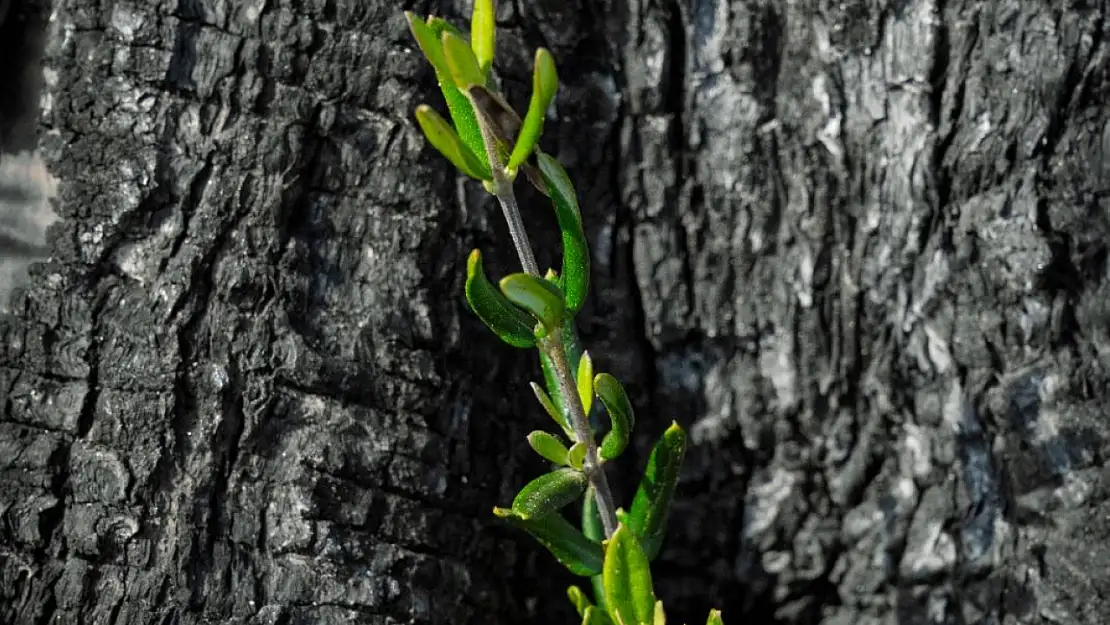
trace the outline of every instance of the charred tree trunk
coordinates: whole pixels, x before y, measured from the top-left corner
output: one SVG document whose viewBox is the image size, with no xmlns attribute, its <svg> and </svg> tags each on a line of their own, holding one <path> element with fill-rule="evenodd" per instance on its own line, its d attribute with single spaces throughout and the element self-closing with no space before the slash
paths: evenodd
<svg viewBox="0 0 1110 625">
<path fill-rule="evenodd" d="M 552 48 L 564 83 L 544 142 L 576 179 L 595 256 L 595 287 L 581 327 L 596 362 L 629 383 L 639 415 L 637 450 L 612 471 L 626 502 L 654 435 L 676 418 L 694 438 L 656 584 L 674 622 L 701 623 L 709 606 L 724 607 L 726 621 L 799 625 L 1022 623 L 1102 624 L 1110 615 L 1110 430 L 1106 407 L 1110 133 L 1106 3 L 768 2 L 709 0 L 500 2 L 502 89 L 522 107 L 532 49 Z M 490 512 L 541 466 L 526 453 L 522 435 L 545 424 L 526 392 L 537 363 L 490 337 L 459 297 L 466 251 L 480 246 L 498 271 L 513 270 L 512 252 L 495 206 L 427 148 L 410 118 L 417 102 L 439 102 L 430 70 L 412 47 L 400 10 L 443 13 L 462 24 L 468 5 L 359 0 L 266 2 L 13 0 L 0 24 L 0 138 L 8 167 L 36 143 L 58 184 L 57 222 L 40 241 L 42 199 L 52 191 L 27 175 L 0 176 L 0 260 L 19 283 L 0 319 L 0 623 L 572 623 L 560 592 L 571 579 L 524 538 L 492 521 Z M 554 219 L 525 196 L 542 262 L 554 263 Z"/>
</svg>

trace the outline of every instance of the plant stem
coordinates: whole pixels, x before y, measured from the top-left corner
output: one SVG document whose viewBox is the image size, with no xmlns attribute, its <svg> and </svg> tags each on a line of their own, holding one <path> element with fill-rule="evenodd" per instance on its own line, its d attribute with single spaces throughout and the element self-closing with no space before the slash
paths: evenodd
<svg viewBox="0 0 1110 625">
<path fill-rule="evenodd" d="M 539 342 L 539 346 L 551 360 L 564 404 L 569 410 L 576 441 L 587 446 L 582 468 L 594 490 L 599 514 L 607 538 L 612 536 L 616 529 L 615 507 L 605 472 L 598 459 L 598 450 L 569 364 L 560 329 Z M 492 123 L 487 117 L 485 111 L 471 98 L 494 180 L 485 186 L 499 201 L 524 272 L 540 277 L 540 272 L 521 217 L 512 182 L 505 173 Z"/>
<path fill-rule="evenodd" d="M 583 463 L 583 470 L 594 490 L 599 514 L 607 538 L 612 536 L 616 529 L 615 509 L 612 496 L 604 470 L 598 460 L 597 447 L 571 372 L 560 330 L 558 330 L 542 342 L 542 347 L 551 360 L 560 392 L 563 397 L 564 404 L 569 410 L 576 441 L 585 445 L 586 451 Z"/>
<path fill-rule="evenodd" d="M 534 256 L 520 213 L 512 187 L 512 182 L 504 180 L 495 182 L 500 190 L 496 195 L 506 220 L 510 234 L 525 272 L 536 276 L 540 275 L 539 268 Z"/>
<path fill-rule="evenodd" d="M 512 239 L 523 268 L 526 273 L 539 276 L 540 272 L 523 223 L 513 189 L 513 183 L 505 173 L 491 120 L 486 116 L 486 112 L 470 97 L 472 107 L 475 111 L 484 146 L 486 150 L 493 178 L 492 182 L 486 184 L 486 189 L 498 199 Z"/>
<path fill-rule="evenodd" d="M 598 509 L 607 539 L 616 531 L 615 507 L 605 472 L 598 459 L 598 450 L 572 374 L 563 341 L 561 330 L 557 330 L 538 344 L 551 360 L 564 406 L 568 409 L 576 441 L 587 446 L 583 464 L 583 471 L 594 489 Z M 513 190 L 511 184 L 498 187 L 497 197 L 507 217 L 511 214 L 521 225 L 522 235 L 523 228 Z M 526 272 L 539 276 L 539 271 L 524 233 L 525 253 L 521 253 L 521 246 L 516 246 Z M 529 260 L 535 269 L 529 270 L 528 265 Z"/>
</svg>

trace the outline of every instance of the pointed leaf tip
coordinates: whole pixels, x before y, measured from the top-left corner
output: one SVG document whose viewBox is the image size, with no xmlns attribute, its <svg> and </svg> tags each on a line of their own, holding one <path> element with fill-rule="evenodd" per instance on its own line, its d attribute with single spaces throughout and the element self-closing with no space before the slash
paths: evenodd
<svg viewBox="0 0 1110 625">
<path fill-rule="evenodd" d="M 466 89 L 473 85 L 484 85 L 485 81 L 474 53 L 470 45 L 459 35 L 449 30 L 443 32 L 440 37 L 447 66 L 456 85 L 462 89 Z"/>
<path fill-rule="evenodd" d="M 508 163 L 509 170 L 514 170 L 523 165 L 533 153 L 541 135 L 547 111 L 557 91 L 558 79 L 553 58 L 547 50 L 541 48 L 536 51 L 533 74 L 533 88 L 528 110 Z"/>
<path fill-rule="evenodd" d="M 664 433 L 653 449 L 628 514 L 628 523 L 631 530 L 641 541 L 649 559 L 654 559 L 661 546 L 686 447 L 686 433 L 675 421 Z"/>
<path fill-rule="evenodd" d="M 592 606 L 592 604 L 580 587 L 571 585 L 567 590 L 567 595 L 569 600 L 575 608 L 580 617 L 585 616 L 585 612 L 588 607 Z"/>
<path fill-rule="evenodd" d="M 461 37 L 463 36 L 462 32 L 455 26 L 440 16 L 430 15 L 425 21 L 437 39 L 441 37 L 444 32 L 450 32 Z"/>
<path fill-rule="evenodd" d="M 562 412 L 556 407 L 551 398 L 543 388 L 535 382 L 531 382 L 530 385 L 537 400 L 552 419 L 561 427 L 568 437 L 573 437 L 573 431 L 568 425 Z"/>
<path fill-rule="evenodd" d="M 434 30 L 426 21 L 410 11 L 406 11 L 404 14 L 408 23 L 410 30 L 423 54 L 436 71 L 441 80 L 450 80 L 450 75 L 440 40 Z"/>
<path fill-rule="evenodd" d="M 472 48 L 480 69 L 483 79 L 487 78 L 494 59 L 496 40 L 496 12 L 494 0 L 475 0 L 472 14 L 471 27 Z"/>
<path fill-rule="evenodd" d="M 626 526 L 621 525 L 606 544 L 602 575 L 607 605 L 611 618 L 618 623 L 648 624 L 653 621 L 656 599 L 654 595 L 648 560 L 636 538 Z"/>
<path fill-rule="evenodd" d="M 546 48 L 539 48 L 536 52 L 534 64 L 533 88 L 541 94 L 541 98 L 548 104 L 554 99 L 558 88 L 558 76 L 553 56 Z"/>
<path fill-rule="evenodd" d="M 459 170 L 470 177 L 480 180 L 493 179 L 487 165 L 485 168 L 464 145 L 455 130 L 430 106 L 421 104 L 415 111 L 415 116 L 422 131 L 430 143 Z"/>
</svg>

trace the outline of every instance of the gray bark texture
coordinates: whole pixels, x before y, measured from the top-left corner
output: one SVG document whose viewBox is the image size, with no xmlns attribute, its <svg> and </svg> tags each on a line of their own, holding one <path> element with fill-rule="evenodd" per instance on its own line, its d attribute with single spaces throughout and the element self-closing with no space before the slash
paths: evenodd
<svg viewBox="0 0 1110 625">
<path fill-rule="evenodd" d="M 510 102 L 524 110 L 534 48 L 549 47 L 563 81 L 542 146 L 566 164 L 577 185 L 594 254 L 594 288 L 580 327 L 597 365 L 626 382 L 638 411 L 636 445 L 609 473 L 626 506 L 653 440 L 673 418 L 691 431 L 691 444 L 655 585 L 674 623 L 698 624 L 717 605 L 730 625 L 1100 625 L 1110 622 L 1110 278 L 1106 261 L 1110 226 L 1110 2 L 929 0 L 524 0 L 499 3 L 499 81 Z M 411 117 L 418 102 L 442 107 L 432 74 L 410 39 L 401 12 L 440 13 L 464 25 L 470 2 L 362 0 L 53 0 L 0 0 L 0 292 L 0 624 L 112 624 L 573 623 L 562 589 L 574 580 L 526 537 L 495 522 L 489 512 L 544 467 L 523 444 L 527 431 L 548 426 L 526 387 L 540 372 L 533 354 L 502 345 L 468 312 L 461 294 L 466 252 L 482 248 L 495 275 L 517 267 L 497 206 L 426 145 Z M 558 261 L 554 218 L 535 194 L 522 189 L 527 222 L 543 266 Z"/>
</svg>

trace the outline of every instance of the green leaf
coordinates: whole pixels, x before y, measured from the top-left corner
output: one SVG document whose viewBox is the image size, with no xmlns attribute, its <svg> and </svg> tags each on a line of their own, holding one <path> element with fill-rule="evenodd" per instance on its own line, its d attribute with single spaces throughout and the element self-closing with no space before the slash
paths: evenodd
<svg viewBox="0 0 1110 625">
<path fill-rule="evenodd" d="M 406 12 L 406 18 L 420 48 L 435 70 L 438 82 L 443 93 L 454 125 L 463 143 L 475 159 L 482 163 L 478 173 L 483 173 L 489 170 L 488 164 L 474 112 L 468 100 L 456 87 L 445 55 L 440 37 L 445 32 L 460 33 L 457 29 L 441 18 L 433 17 L 426 22 L 410 12 Z"/>
<path fill-rule="evenodd" d="M 612 460 L 617 458 L 626 448 L 630 439 L 630 434 L 634 424 L 634 412 L 630 401 L 623 387 L 617 379 L 608 373 L 599 373 L 593 380 L 594 390 L 605 407 L 611 423 L 611 429 L 603 438 L 600 450 L 600 455 L 603 460 Z"/>
<path fill-rule="evenodd" d="M 587 240 L 584 231 L 575 189 L 564 168 L 553 157 L 540 152 L 537 157 L 540 172 L 543 178 L 553 205 L 562 237 L 563 257 L 561 272 L 562 285 L 566 296 L 566 307 L 571 317 L 580 310 L 588 293 L 590 276 L 590 260 Z"/>
<path fill-rule="evenodd" d="M 610 620 L 602 610 L 595 606 L 587 607 L 583 616 L 582 625 L 612 625 Z"/>
<path fill-rule="evenodd" d="M 583 464 L 586 452 L 586 445 L 580 441 L 573 444 L 568 453 L 568 464 L 572 467 L 578 470 L 582 469 Z"/>
<path fill-rule="evenodd" d="M 530 157 L 541 135 L 547 111 L 556 93 L 558 85 L 558 77 L 552 55 L 545 49 L 541 48 L 536 51 L 534 65 L 532 94 L 528 109 L 507 166 L 513 172 Z"/>
<path fill-rule="evenodd" d="M 522 123 L 519 116 L 500 95 L 480 85 L 475 85 L 466 90 L 470 103 L 478 114 L 476 118 L 479 124 L 494 135 L 498 153 L 499 163 L 510 157 L 509 150 L 514 144 Z M 520 165 L 520 171 L 524 172 L 530 183 L 545 196 L 548 196 L 547 188 L 537 168 L 530 161 Z M 510 172 L 510 179 L 515 179 L 515 172 Z"/>
<path fill-rule="evenodd" d="M 655 604 L 654 610 L 653 625 L 666 625 L 666 618 L 663 604 L 661 600 L 657 600 Z"/>
<path fill-rule="evenodd" d="M 568 465 L 568 451 L 566 447 L 557 437 L 546 432 L 537 430 L 529 434 L 527 438 L 529 444 L 537 454 L 553 463 L 561 465 Z"/>
<path fill-rule="evenodd" d="M 637 539 L 628 527 L 621 525 L 606 544 L 602 575 L 610 618 L 618 624 L 633 625 L 647 624 L 653 622 L 655 598 L 653 591 L 648 559 L 644 553 Z"/>
<path fill-rule="evenodd" d="M 555 330 L 562 325 L 566 310 L 562 292 L 554 285 L 539 277 L 524 273 L 515 273 L 505 277 L 500 282 L 500 288 L 508 300 L 527 311 L 537 318 L 549 332 Z"/>
<path fill-rule="evenodd" d="M 553 57 L 546 48 L 538 48 L 535 55 L 533 79 L 533 91 L 540 93 L 541 99 L 549 102 L 554 99 L 558 88 L 559 81 Z"/>
<path fill-rule="evenodd" d="M 608 623 L 612 623 L 608 615 L 608 609 L 604 591 L 604 587 L 603 576 L 599 574 L 590 577 L 591 585 L 595 597 L 597 601 L 598 613 L 604 616 L 604 621 Z"/>
<path fill-rule="evenodd" d="M 492 179 L 488 166 L 484 167 L 462 142 L 453 128 L 433 109 L 426 105 L 419 105 L 416 110 L 416 119 L 429 142 L 457 168 L 465 174 L 479 180 L 487 180 Z"/>
<path fill-rule="evenodd" d="M 456 86 L 464 90 L 473 85 L 484 86 L 485 81 L 474 53 L 470 46 L 462 36 L 446 30 L 440 36 L 447 65 Z"/>
<path fill-rule="evenodd" d="M 565 468 L 542 475 L 528 483 L 518 494 L 512 504 L 512 511 L 525 520 L 539 518 L 555 512 L 579 498 L 584 493 L 589 481 L 581 471 Z"/>
<path fill-rule="evenodd" d="M 461 30 L 446 20 L 439 16 L 429 16 L 427 20 L 428 25 L 432 30 L 437 40 L 441 38 L 444 32 L 449 32 L 460 37 L 465 37 Z"/>
<path fill-rule="evenodd" d="M 561 411 L 557 408 L 543 388 L 535 382 L 531 382 L 530 385 L 538 401 L 547 413 L 563 430 L 567 434 L 568 438 L 573 438 L 574 434 L 572 429 L 566 422 L 565 417 Z"/>
<path fill-rule="evenodd" d="M 593 540 L 601 541 L 605 539 L 604 528 L 596 502 L 596 493 L 591 485 L 588 489 L 583 499 L 582 512 L 582 530 L 585 536 Z"/>
<path fill-rule="evenodd" d="M 707 621 L 707 625 L 723 625 L 722 614 L 720 610 L 716 609 L 712 609 L 709 614 Z"/>
<path fill-rule="evenodd" d="M 582 516 L 581 523 L 583 535 L 592 540 L 601 541 L 605 539 L 604 527 L 596 504 L 596 491 L 590 486 L 582 499 Z M 607 612 L 602 576 L 598 575 L 591 578 L 591 585 L 602 612 Z"/>
<path fill-rule="evenodd" d="M 440 88 L 443 94 L 456 130 L 464 144 L 475 158 L 483 164 L 482 171 L 489 171 L 488 159 L 472 105 L 467 97 L 457 88 L 451 75 L 451 71 L 444 54 L 441 37 L 444 32 L 450 32 L 462 37 L 461 32 L 448 22 L 439 17 L 430 17 L 426 22 L 408 13 L 406 16 L 421 48 L 435 69 Z"/>
<path fill-rule="evenodd" d="M 528 314 L 511 304 L 504 296 L 487 278 L 483 268 L 480 252 L 476 249 L 469 255 L 467 266 L 467 278 L 465 286 L 466 299 L 479 318 L 498 336 L 507 343 L 515 347 L 524 348 L 534 347 L 536 343 L 533 320 Z"/>
<path fill-rule="evenodd" d="M 583 409 L 583 414 L 588 416 L 592 408 L 594 395 L 593 382 L 593 368 L 592 359 L 588 352 L 584 352 L 579 362 L 576 378 L 577 389 Z"/>
<path fill-rule="evenodd" d="M 562 396 L 553 363 L 543 350 L 537 350 L 546 388 L 554 406 L 563 417 L 563 422 L 569 425 L 572 421 L 567 403 Z M 569 365 L 572 371 L 577 371 L 583 351 L 574 323 L 564 323 L 561 334 Z M 573 430 L 568 428 L 568 438 L 575 438 Z"/>
<path fill-rule="evenodd" d="M 502 508 L 494 508 L 494 514 L 508 521 L 517 527 L 526 531 L 546 548 L 573 574 L 586 577 L 597 575 L 602 572 L 603 552 L 601 544 L 585 537 L 558 513 L 553 513 L 538 519 L 524 519 L 511 510 Z"/>
<path fill-rule="evenodd" d="M 585 616 L 586 609 L 593 605 L 583 591 L 577 586 L 571 585 L 567 590 L 567 594 L 568 598 L 580 616 Z"/>
<path fill-rule="evenodd" d="M 487 78 L 494 59 L 496 38 L 496 25 L 495 20 L 496 12 L 493 0 L 475 0 L 471 20 L 471 43 L 474 54 L 478 62 L 483 79 Z"/>
<path fill-rule="evenodd" d="M 443 52 L 442 45 L 437 32 L 430 27 L 427 22 L 410 11 L 404 13 L 411 31 L 426 59 L 431 63 L 437 74 L 437 78 L 442 82 L 445 78 L 450 79 L 450 72 Z"/>
<path fill-rule="evenodd" d="M 622 507 L 618 507 L 615 513 L 617 520 L 618 524 L 628 525 L 628 514 Z"/>
<path fill-rule="evenodd" d="M 628 522 L 630 530 L 643 541 L 643 545 L 649 559 L 653 559 L 658 553 L 665 532 L 667 520 L 686 446 L 686 433 L 673 421 L 654 447 L 628 514 Z"/>
<path fill-rule="evenodd" d="M 481 164 L 483 173 L 490 171 L 489 161 L 474 110 L 470 102 L 464 94 L 453 85 L 441 83 L 441 89 L 448 107 L 449 113 L 462 141 Z"/>
</svg>

